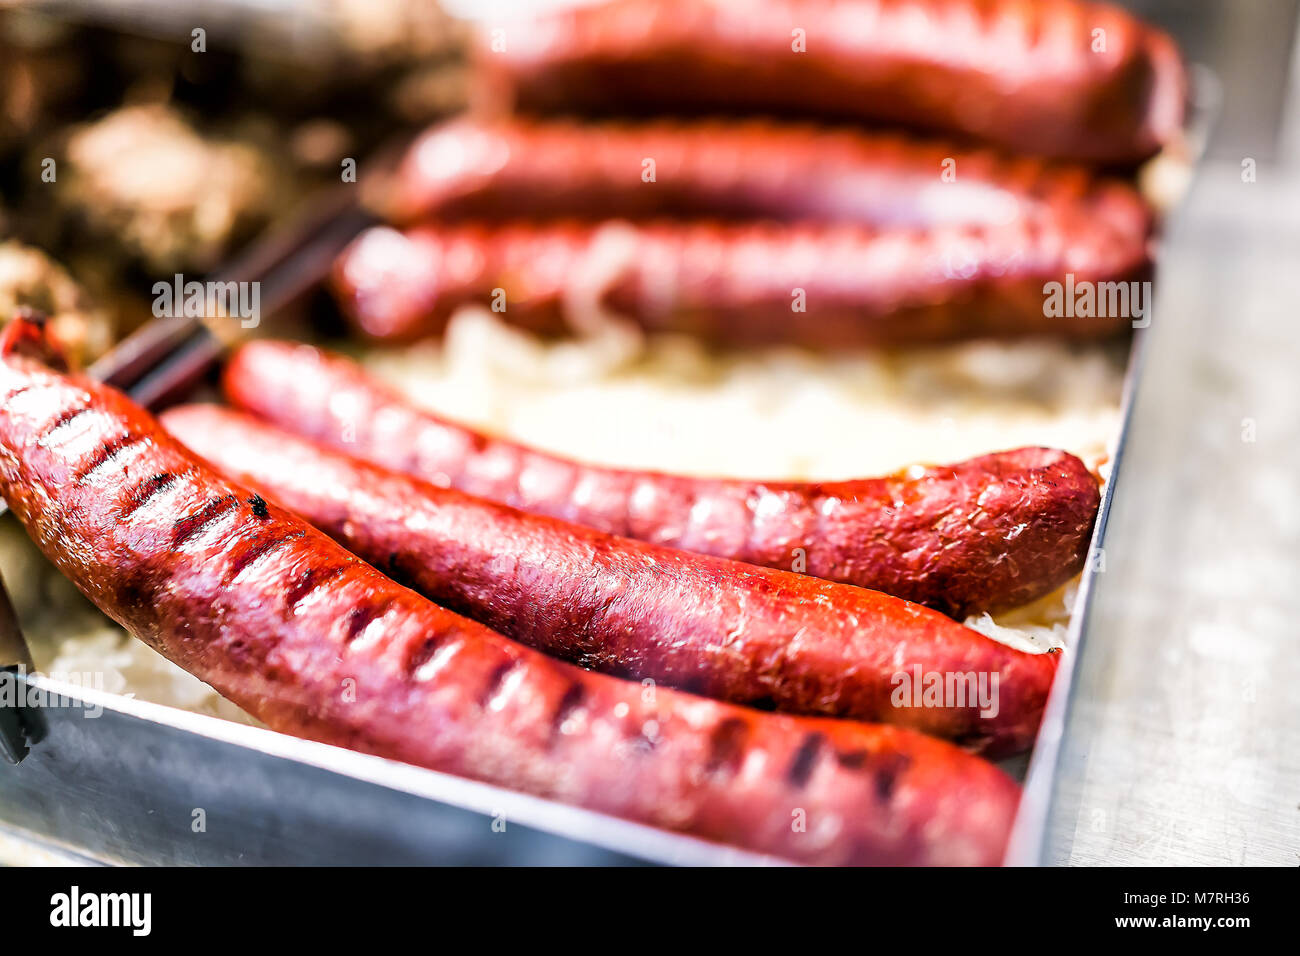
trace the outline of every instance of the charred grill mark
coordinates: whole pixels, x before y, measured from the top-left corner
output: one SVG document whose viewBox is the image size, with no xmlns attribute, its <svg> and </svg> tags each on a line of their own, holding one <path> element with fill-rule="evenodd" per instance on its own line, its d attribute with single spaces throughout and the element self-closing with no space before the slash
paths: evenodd
<svg viewBox="0 0 1300 956">
<path fill-rule="evenodd" d="M 721 774 L 730 777 L 738 771 L 744 755 L 744 747 L 749 735 L 749 727 L 745 720 L 738 717 L 729 717 L 715 726 L 710 736 L 708 756 L 705 765 L 705 771 L 711 775 Z"/>
<path fill-rule="evenodd" d="M 391 597 L 380 601 L 367 601 L 352 607 L 346 615 L 346 624 L 343 641 L 345 645 L 350 644 L 355 641 L 369 624 L 383 616 L 395 603 Z"/>
<path fill-rule="evenodd" d="M 57 434 L 79 418 L 91 412 L 92 408 L 88 405 L 80 405 L 64 410 L 43 433 L 37 443 L 43 447 L 49 447 Z M 8 397 L 7 401 L 14 398 L 33 387 L 29 385 Z"/>
<path fill-rule="evenodd" d="M 112 439 L 102 444 L 89 461 L 74 474 L 74 482 L 81 483 L 87 481 L 96 471 L 110 464 L 128 450 L 146 441 L 145 436 L 137 433 L 128 433 Z"/>
<path fill-rule="evenodd" d="M 153 498 L 174 484 L 179 477 L 176 473 L 162 472 L 152 476 L 138 486 L 131 492 L 127 506 L 122 510 L 122 518 L 128 518 L 143 507 Z"/>
<path fill-rule="evenodd" d="M 905 754 L 896 752 L 888 755 L 879 755 L 874 768 L 875 772 L 875 792 L 882 802 L 888 802 L 895 791 L 898 779 L 910 766 L 912 759 Z"/>
<path fill-rule="evenodd" d="M 796 753 L 787 772 L 787 780 L 794 786 L 800 788 L 806 785 L 815 768 L 825 742 L 825 737 L 822 733 L 813 731 L 805 736 Z"/>
<path fill-rule="evenodd" d="M 122 581 L 113 589 L 115 602 L 118 607 L 131 610 L 152 605 L 156 596 L 156 587 L 151 577 L 147 575 L 136 575 Z"/>
<path fill-rule="evenodd" d="M 869 755 L 867 751 L 859 749 L 852 751 L 837 751 L 836 758 L 839 764 L 846 769 L 855 770 L 860 769 L 864 766 Z"/>
<path fill-rule="evenodd" d="M 585 690 L 581 682 L 573 681 L 566 690 L 552 716 L 551 723 L 553 733 L 562 733 L 564 725 L 569 719 L 583 704 L 585 697 Z"/>
<path fill-rule="evenodd" d="M 194 514 L 178 519 L 174 525 L 173 546 L 178 547 L 197 535 L 229 511 L 238 507 L 239 499 L 234 493 L 210 499 Z"/>
<path fill-rule="evenodd" d="M 500 690 L 508 678 L 523 662 L 521 658 L 512 658 L 498 664 L 494 669 L 479 694 L 478 703 L 479 707 L 486 707 Z"/>
<path fill-rule="evenodd" d="M 443 646 L 450 634 L 430 634 L 409 650 L 404 664 L 406 673 L 410 676 L 417 677 L 419 670 L 431 661 L 438 650 Z"/>
<path fill-rule="evenodd" d="M 244 548 L 232 558 L 226 577 L 227 582 L 232 580 L 249 567 L 292 542 L 306 535 L 306 529 L 298 529 L 276 536 L 267 536 Z"/>
<path fill-rule="evenodd" d="M 344 575 L 352 566 L 349 562 L 326 567 L 312 566 L 305 569 L 292 584 L 286 594 L 287 607 L 292 610 L 302 603 L 313 593 L 332 581 Z"/>
</svg>

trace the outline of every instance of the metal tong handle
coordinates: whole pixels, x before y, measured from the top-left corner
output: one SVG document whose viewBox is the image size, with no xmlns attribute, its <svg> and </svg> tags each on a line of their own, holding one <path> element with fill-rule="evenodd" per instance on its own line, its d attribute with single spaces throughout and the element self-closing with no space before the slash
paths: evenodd
<svg viewBox="0 0 1300 956">
<path fill-rule="evenodd" d="M 20 629 L 16 613 L 0 578 L 0 759 L 16 765 L 29 751 L 30 729 L 18 696 L 21 687 L 18 678 L 34 669 L 34 664 L 28 647 Z"/>
</svg>

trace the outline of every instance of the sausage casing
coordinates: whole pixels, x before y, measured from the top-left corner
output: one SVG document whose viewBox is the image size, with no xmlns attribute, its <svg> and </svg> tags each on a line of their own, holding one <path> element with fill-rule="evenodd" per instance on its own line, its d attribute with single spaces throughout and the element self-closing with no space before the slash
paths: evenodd
<svg viewBox="0 0 1300 956">
<path fill-rule="evenodd" d="M 473 495 L 625 537 L 789 571 L 803 559 L 810 575 L 886 592 L 957 615 L 1017 607 L 1058 587 L 1082 569 L 1099 500 L 1098 485 L 1081 460 L 1061 450 L 1026 448 L 979 457 L 955 465 L 911 470 L 891 477 L 837 482 L 774 482 L 689 477 L 589 465 L 485 435 L 420 409 L 346 360 L 307 346 L 262 340 L 237 349 L 225 368 L 224 389 L 233 404 L 268 421 L 373 463 Z"/>
<path fill-rule="evenodd" d="M 974 138 L 1009 150 L 1101 164 L 1131 165 L 1147 158 L 1178 136 L 1185 111 L 1188 82 L 1174 41 L 1116 6 L 1068 0 L 614 0 L 493 27 L 482 36 L 478 59 L 486 109 L 551 113 L 760 112 L 895 125 Z"/>
<path fill-rule="evenodd" d="M 423 221 L 577 219 L 581 220 L 683 218 L 839 222 L 881 227 L 921 228 L 957 225 L 997 225 L 1024 218 L 1073 217 L 1108 226 L 1140 246 L 1152 228 L 1151 210 L 1133 185 L 1118 178 L 1099 177 L 1089 168 L 883 132 L 756 120 L 656 121 L 637 123 L 538 121 L 517 117 L 495 122 L 466 116 L 437 125 L 418 137 L 375 197 L 389 221 L 405 226 Z"/>
<path fill-rule="evenodd" d="M 490 306 L 508 322 L 541 334 L 560 335 L 609 312 L 631 319 L 647 331 L 687 333 L 715 343 L 737 346 L 793 344 L 817 348 L 914 345 L 966 339 L 1038 336 L 1091 339 L 1118 335 L 1141 316 L 1150 261 L 1145 242 L 1090 221 L 1021 219 L 1002 225 L 880 230 L 850 225 L 673 222 L 425 225 L 401 231 L 383 225 L 365 231 L 336 260 L 331 281 L 336 300 L 359 332 L 372 339 L 403 342 L 440 334 L 451 314 L 464 305 Z M 1117 294 L 1087 309 L 1048 308 L 1047 282 L 1070 288 L 1114 283 Z"/>
<path fill-rule="evenodd" d="M 1029 654 L 1009 648 L 926 608 L 873 591 L 628 540 L 444 489 L 343 455 L 234 411 L 213 406 L 181 406 L 162 415 L 163 427 L 228 476 L 261 492 L 309 521 L 355 553 L 440 604 L 534 647 L 584 666 L 635 679 L 650 679 L 717 699 L 799 713 L 886 722 L 957 740 L 968 748 L 998 757 L 1030 746 L 1055 673 L 1056 654 Z M 901 688 L 932 678 L 964 681 L 962 694 L 920 708 Z"/>
</svg>

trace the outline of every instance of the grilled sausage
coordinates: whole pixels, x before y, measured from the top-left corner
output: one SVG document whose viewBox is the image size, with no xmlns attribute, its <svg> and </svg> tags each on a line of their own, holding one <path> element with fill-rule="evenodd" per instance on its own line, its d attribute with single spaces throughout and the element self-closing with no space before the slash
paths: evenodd
<svg viewBox="0 0 1300 956">
<path fill-rule="evenodd" d="M 1014 151 L 1102 164 L 1130 165 L 1148 158 L 1177 136 L 1185 111 L 1187 80 L 1174 41 L 1115 6 L 1064 0 L 615 0 L 605 3 L 549 13 L 482 33 L 478 56 L 485 107 L 551 113 L 758 112 L 862 121 L 967 136 Z"/>
<path fill-rule="evenodd" d="M 917 469 L 885 478 L 823 483 L 704 479 L 586 465 L 485 435 L 421 410 L 374 380 L 353 363 L 307 346 L 266 341 L 249 343 L 234 353 L 225 370 L 224 389 L 233 404 L 268 421 L 373 463 L 473 495 L 625 537 L 764 566 L 791 569 L 802 548 L 810 575 L 879 590 L 954 614 L 1016 607 L 1051 591 L 1081 570 L 1099 501 L 1098 485 L 1078 458 L 1062 451 L 1031 447 L 980 457 L 951 466 Z"/>
<path fill-rule="evenodd" d="M 228 409 L 202 405 L 173 408 L 160 418 L 166 429 L 222 472 L 302 516 L 355 553 L 440 604 L 543 651 L 593 669 L 637 679 L 648 678 L 717 699 L 799 713 L 887 722 L 958 740 L 968 748 L 999 756 L 1027 748 L 1031 743 L 1056 669 L 1056 655 L 1017 652 L 926 608 L 873 591 L 641 543 L 485 501 L 352 459 Z M 968 675 L 975 683 L 933 707 L 919 709 L 901 688 L 910 686 L 916 675 Z M 977 699 L 980 686 L 997 700 Z"/>
<path fill-rule="evenodd" d="M 97 605 L 138 637 L 276 729 L 513 788 L 776 855 L 813 863 L 997 863 L 1015 810 L 1018 787 L 992 765 L 934 738 L 886 726 L 765 714 L 664 689 L 648 696 L 641 686 L 560 663 L 441 608 L 392 581 L 298 519 L 214 474 L 125 396 L 92 381 L 55 374 L 28 357 L 12 354 L 0 360 L 0 492 L 40 548 Z"/>
<path fill-rule="evenodd" d="M 1145 280 L 1151 266 L 1145 247 L 1099 224 L 1053 218 L 997 225 L 878 230 L 840 225 L 662 223 L 597 225 L 577 223 L 423 226 L 400 232 L 385 226 L 367 230 L 342 252 L 333 269 L 332 285 L 341 308 L 362 334 L 377 340 L 408 341 L 440 333 L 454 310 L 469 303 L 490 306 L 507 321 L 540 334 L 560 335 L 607 311 L 631 318 L 649 332 L 684 332 L 719 344 L 745 346 L 784 343 L 827 349 L 855 346 L 902 346 L 984 337 L 1052 336 L 1081 339 L 1113 336 L 1130 327 L 1139 309 L 1127 283 Z M 1087 309 L 1049 309 L 1048 282 L 1084 288 L 1081 283 L 1122 283 L 1123 293 Z"/>
<path fill-rule="evenodd" d="M 887 133 L 777 123 L 766 120 L 626 123 L 537 122 L 519 118 L 496 122 L 470 117 L 439 124 L 418 137 L 376 199 L 389 221 L 406 226 L 427 219 L 449 221 L 574 218 L 582 220 L 680 218 L 806 220 L 898 227 L 1004 224 L 1018 218 L 1071 217 L 1110 228 L 1140 252 L 1153 224 L 1150 209 L 1132 184 L 1098 176 L 1086 167 L 1053 163 Z"/>
</svg>

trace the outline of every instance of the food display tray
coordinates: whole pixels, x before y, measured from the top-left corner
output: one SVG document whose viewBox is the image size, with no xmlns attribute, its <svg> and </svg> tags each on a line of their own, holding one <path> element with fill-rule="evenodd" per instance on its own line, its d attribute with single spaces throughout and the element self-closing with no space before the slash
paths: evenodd
<svg viewBox="0 0 1300 956">
<path fill-rule="evenodd" d="M 36 673 L 10 677 L 22 699 L 45 695 L 43 704 L 26 712 L 35 721 L 30 753 L 17 764 L 0 763 L 0 845 L 5 836 L 78 862 L 112 864 L 233 865 L 251 864 L 786 865 L 779 860 L 496 787 L 255 727 L 74 685 Z M 1088 561 L 1075 597 L 1068 642 L 1031 754 L 1002 764 L 1025 788 L 1005 859 L 1013 865 L 1041 864 L 1065 729 L 1082 656 L 1088 652 L 1089 605 L 1098 569 Z M 292 230 L 269 237 L 221 273 L 222 280 L 262 281 L 263 314 L 273 321 L 276 310 L 313 294 L 342 245 L 373 220 L 338 195 L 326 198 Z M 1118 433 L 1091 543 L 1094 555 L 1103 547 L 1111 502 L 1121 493 L 1123 452 L 1147 336 L 1135 330 L 1128 355 Z M 1214 111 L 1205 92 L 1215 81 L 1203 70 L 1198 72 L 1189 143 L 1201 143 Z"/>
</svg>

